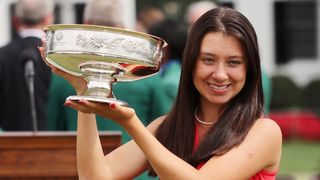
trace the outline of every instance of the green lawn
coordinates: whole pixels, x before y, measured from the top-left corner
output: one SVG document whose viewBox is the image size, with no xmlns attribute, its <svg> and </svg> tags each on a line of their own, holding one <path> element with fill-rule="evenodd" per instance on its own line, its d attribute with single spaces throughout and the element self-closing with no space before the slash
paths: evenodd
<svg viewBox="0 0 320 180">
<path fill-rule="evenodd" d="M 308 176 L 316 173 L 320 173 L 320 142 L 310 142 L 294 140 L 290 140 L 292 141 L 284 141 L 283 146 L 282 156 L 279 175 L 280 174 L 290 174 L 295 176 L 296 177 L 303 176 L 307 177 Z"/>
</svg>

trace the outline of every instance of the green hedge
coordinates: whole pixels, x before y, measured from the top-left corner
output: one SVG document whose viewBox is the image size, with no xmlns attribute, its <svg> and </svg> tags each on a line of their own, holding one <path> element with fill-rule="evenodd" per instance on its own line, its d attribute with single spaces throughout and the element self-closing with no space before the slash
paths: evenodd
<svg viewBox="0 0 320 180">
<path fill-rule="evenodd" d="M 320 79 L 317 79 L 312 81 L 304 88 L 303 97 L 303 107 L 306 109 L 308 109 L 320 115 Z"/>
<path fill-rule="evenodd" d="M 278 111 L 278 110 L 289 109 L 301 108 L 302 106 L 302 101 L 303 93 L 302 89 L 295 84 L 292 80 L 291 78 L 284 76 L 274 76 L 271 78 L 272 82 L 272 89 L 271 106 L 271 110 Z"/>
<path fill-rule="evenodd" d="M 311 81 L 307 86 L 301 88 L 294 83 L 290 77 L 277 75 L 271 78 L 272 84 L 272 92 L 271 103 L 270 107 L 272 111 L 276 111 L 291 110 L 291 109 L 298 110 L 310 111 L 314 112 L 320 116 L 320 79 L 316 79 Z"/>
</svg>

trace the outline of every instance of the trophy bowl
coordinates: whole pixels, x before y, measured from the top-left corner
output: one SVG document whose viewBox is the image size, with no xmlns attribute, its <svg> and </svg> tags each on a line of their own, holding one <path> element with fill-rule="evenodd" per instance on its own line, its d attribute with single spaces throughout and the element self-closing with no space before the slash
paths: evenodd
<svg viewBox="0 0 320 180">
<path fill-rule="evenodd" d="M 66 98 L 72 100 L 79 100 L 83 99 L 103 103 L 116 103 L 125 106 L 129 106 L 126 102 L 116 99 L 113 94 L 112 87 L 115 82 L 128 82 L 138 80 L 149 77 L 155 74 L 159 71 L 162 54 L 162 49 L 166 46 L 166 42 L 160 38 L 148 34 L 117 28 L 102 26 L 72 24 L 58 24 L 46 26 L 44 29 L 46 35 L 45 46 L 45 58 L 47 62 L 66 72 L 76 76 L 83 76 L 87 82 L 87 91 L 82 95 L 74 95 Z"/>
</svg>

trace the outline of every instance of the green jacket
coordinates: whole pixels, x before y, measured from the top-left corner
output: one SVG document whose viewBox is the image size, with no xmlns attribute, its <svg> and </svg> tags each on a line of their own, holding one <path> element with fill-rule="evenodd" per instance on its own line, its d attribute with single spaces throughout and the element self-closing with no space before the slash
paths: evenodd
<svg viewBox="0 0 320 180">
<path fill-rule="evenodd" d="M 272 93 L 272 83 L 267 73 L 262 69 L 262 82 L 264 97 L 264 110 L 267 116 L 269 114 L 270 110 L 271 99 Z"/>
<path fill-rule="evenodd" d="M 181 66 L 180 61 L 176 60 L 171 60 L 171 61 L 167 63 L 164 67 L 161 72 L 161 83 L 164 89 L 165 93 L 169 100 L 172 105 L 175 102 L 178 90 L 181 72 Z"/>
<path fill-rule="evenodd" d="M 167 113 L 171 109 L 171 104 L 164 92 L 161 85 L 160 74 L 155 74 L 157 75 L 140 80 L 129 82 L 118 83 L 113 86 L 113 91 L 116 98 L 127 102 L 129 106 L 135 109 L 137 115 L 144 124 L 148 125 L 151 121 L 160 116 Z M 68 130 L 76 131 L 77 125 L 77 112 L 72 108 L 63 106 L 66 98 L 71 95 L 75 95 L 75 92 L 71 85 L 65 80 L 57 75 L 53 75 L 52 78 L 49 94 L 48 111 L 48 126 L 49 130 L 59 131 Z M 122 139 L 124 143 L 128 141 L 132 138 L 118 125 L 110 120 L 97 116 L 97 125 L 99 130 L 122 130 Z"/>
</svg>

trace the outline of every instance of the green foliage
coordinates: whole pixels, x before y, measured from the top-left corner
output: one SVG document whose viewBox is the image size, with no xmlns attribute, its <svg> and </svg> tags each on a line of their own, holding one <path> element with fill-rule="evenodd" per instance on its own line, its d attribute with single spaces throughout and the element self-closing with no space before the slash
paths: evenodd
<svg viewBox="0 0 320 180">
<path fill-rule="evenodd" d="M 277 110 L 295 108 L 301 108 L 302 102 L 302 89 L 295 84 L 289 77 L 283 76 L 273 76 L 271 80 L 273 85 L 272 86 L 271 108 L 271 109 L 276 111 Z"/>
<path fill-rule="evenodd" d="M 303 107 L 309 110 L 313 111 L 318 114 L 320 115 L 320 79 L 319 79 L 311 81 L 304 89 L 303 96 Z"/>
</svg>

